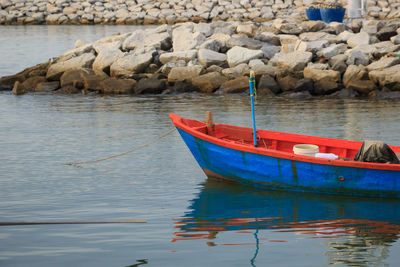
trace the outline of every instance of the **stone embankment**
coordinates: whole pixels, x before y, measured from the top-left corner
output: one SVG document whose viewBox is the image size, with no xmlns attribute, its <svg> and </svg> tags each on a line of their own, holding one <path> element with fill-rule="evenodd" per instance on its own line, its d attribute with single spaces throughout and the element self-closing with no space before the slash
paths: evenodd
<svg viewBox="0 0 400 267">
<path fill-rule="evenodd" d="M 255 71 L 258 95 L 279 95 L 297 97 L 308 97 L 322 95 L 341 97 L 367 96 L 372 97 L 400 97 L 400 21 L 355 20 L 347 24 L 334 22 L 329 24 L 319 21 L 300 21 L 293 19 L 278 19 L 264 23 L 244 22 L 183 23 L 172 26 L 164 25 L 154 28 L 106 37 L 91 43 L 77 41 L 73 49 L 48 62 L 28 69 L 16 75 L 0 78 L 0 90 L 12 90 L 16 95 L 28 92 L 37 92 L 99 94 L 163 94 L 195 91 L 205 93 L 242 93 L 248 90 L 248 78 L 250 71 Z"/>
<path fill-rule="evenodd" d="M 0 24 L 137 24 L 171 24 L 188 21 L 199 22 L 208 22 L 218 20 L 233 20 L 261 22 L 279 18 L 288 17 L 301 19 L 305 17 L 305 9 L 313 4 L 314 0 L 31 0 L 0 0 Z M 377 19 L 389 19 L 400 18 L 400 2 L 396 0 L 367 0 L 368 16 Z M 330 0 L 322 2 L 335 2 L 334 0 Z M 342 5 L 346 5 L 347 1 L 343 1 Z"/>
</svg>

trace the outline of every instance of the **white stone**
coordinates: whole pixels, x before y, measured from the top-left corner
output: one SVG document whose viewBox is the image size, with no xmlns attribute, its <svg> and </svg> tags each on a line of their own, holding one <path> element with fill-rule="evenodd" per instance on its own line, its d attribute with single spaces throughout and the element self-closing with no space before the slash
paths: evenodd
<svg viewBox="0 0 400 267">
<path fill-rule="evenodd" d="M 160 49 L 164 46 L 162 45 L 167 45 L 170 41 L 170 36 L 168 32 L 158 33 L 150 33 L 146 31 L 142 30 L 137 30 L 128 37 L 125 40 L 122 45 L 122 49 L 125 50 L 133 50 L 139 48 L 151 48 Z"/>
<path fill-rule="evenodd" d="M 227 60 L 230 67 L 233 67 L 238 65 L 242 63 L 247 63 L 252 59 L 261 58 L 265 55 L 264 54 L 261 50 L 253 50 L 237 46 L 236 46 L 232 48 L 227 52 Z"/>
<path fill-rule="evenodd" d="M 136 55 L 138 54 L 125 54 L 124 56 L 120 57 L 115 61 L 113 63 L 110 67 L 110 75 L 114 77 L 120 77 L 126 75 L 130 75 L 136 73 L 140 73 L 144 71 L 151 62 L 153 58 L 153 56 L 151 52 L 143 54 Z"/>
<path fill-rule="evenodd" d="M 329 45 L 329 42 L 325 40 L 321 40 L 317 41 L 307 42 L 301 41 L 299 40 L 295 45 L 295 50 L 298 51 L 307 51 L 315 53 L 321 50 Z"/>
<path fill-rule="evenodd" d="M 311 62 L 313 54 L 311 52 L 295 51 L 296 52 L 286 53 L 282 53 L 282 52 L 275 54 L 275 56 L 270 60 L 269 64 L 291 71 L 302 71 L 309 62 Z"/>
<path fill-rule="evenodd" d="M 189 50 L 187 51 L 182 51 L 165 53 L 161 54 L 159 58 L 161 63 L 164 64 L 166 64 L 173 61 L 183 60 L 186 62 L 188 62 L 196 58 L 197 54 L 197 50 Z"/>
<path fill-rule="evenodd" d="M 194 49 L 201 45 L 206 39 L 204 35 L 205 34 L 203 34 L 199 32 L 195 32 L 193 33 L 191 28 L 186 26 L 182 26 L 173 30 L 172 35 L 173 47 L 173 51 L 184 51 Z"/>
<path fill-rule="evenodd" d="M 197 77 L 202 73 L 203 69 L 203 67 L 199 65 L 193 65 L 195 66 L 178 67 L 172 68 L 169 73 L 168 76 L 168 81 L 170 82 L 187 81 L 191 81 L 191 79 Z"/>
<path fill-rule="evenodd" d="M 376 70 L 378 70 L 388 68 L 395 65 L 400 64 L 400 58 L 398 57 L 383 57 L 383 58 L 368 65 L 367 68 L 369 71 Z"/>
<path fill-rule="evenodd" d="M 93 46 L 95 50 L 98 54 L 93 64 L 92 68 L 95 73 L 102 74 L 104 70 L 112 65 L 116 60 L 124 55 L 120 49 L 119 48 L 108 45 L 101 44 L 97 44 Z M 119 45 L 114 45 L 117 46 Z"/>
<path fill-rule="evenodd" d="M 215 65 L 220 66 L 226 63 L 227 59 L 227 55 L 223 54 L 224 53 L 219 53 L 212 50 L 206 49 L 199 49 L 198 53 L 198 57 L 199 61 L 204 67 L 208 67 L 212 65 Z"/>
<path fill-rule="evenodd" d="M 92 53 L 87 53 L 80 56 L 71 58 L 68 60 L 55 63 L 51 65 L 50 66 L 48 70 L 46 75 L 46 79 L 51 80 L 55 80 L 59 78 L 65 71 L 76 69 L 85 68 L 91 68 L 93 63 L 95 59 L 95 55 Z"/>
<path fill-rule="evenodd" d="M 355 47 L 359 45 L 367 45 L 371 43 L 369 34 L 365 32 L 359 32 L 361 33 L 355 34 L 352 36 L 347 40 L 347 44 L 351 47 Z"/>
</svg>

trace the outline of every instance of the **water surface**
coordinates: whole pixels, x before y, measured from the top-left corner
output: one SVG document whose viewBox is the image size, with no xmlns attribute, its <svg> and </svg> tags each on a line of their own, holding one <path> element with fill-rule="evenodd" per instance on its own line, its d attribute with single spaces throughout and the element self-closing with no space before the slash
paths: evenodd
<svg viewBox="0 0 400 267">
<path fill-rule="evenodd" d="M 120 153 L 149 142 L 171 129 L 168 113 L 173 112 L 188 118 L 204 119 L 206 110 L 212 110 L 216 122 L 246 126 L 251 126 L 248 96 L 241 95 L 220 96 L 193 94 L 166 96 L 97 96 L 30 94 L 16 97 L 9 92 L 0 92 L 0 221 L 90 220 L 115 219 L 146 219 L 147 224 L 7 226 L 0 228 L 0 266 L 9 266 L 196 266 L 397 266 L 400 259 L 399 233 L 400 229 L 399 200 L 344 197 L 269 191 L 234 185 L 207 179 L 176 132 L 152 145 L 122 157 L 76 168 L 64 163 L 101 158 Z M 337 100 L 317 98 L 306 100 L 260 97 L 256 104 L 258 128 L 354 140 L 381 140 L 393 145 L 400 144 L 398 101 Z M 17 42 L 5 43 L 2 33 L 0 69 L 4 76 L 59 53 L 52 49 L 69 42 L 61 51 L 72 47 L 73 42 L 86 36 L 101 37 L 95 33 L 105 31 L 99 27 L 60 27 L 48 37 L 56 46 L 47 50 L 39 46 L 39 36 L 44 36 L 53 28 L 41 26 L 22 34 L 23 28 L 0 28 L 0 32 L 15 36 L 24 49 L 18 48 Z M 36 59 L 21 55 L 36 54 Z M 110 27 L 108 33 L 121 29 Z"/>
</svg>

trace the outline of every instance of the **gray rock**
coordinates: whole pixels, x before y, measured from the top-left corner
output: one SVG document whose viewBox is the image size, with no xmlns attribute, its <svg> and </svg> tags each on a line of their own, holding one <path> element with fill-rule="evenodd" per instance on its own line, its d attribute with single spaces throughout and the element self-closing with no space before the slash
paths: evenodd
<svg viewBox="0 0 400 267">
<path fill-rule="evenodd" d="M 249 75 L 250 71 L 250 70 L 249 66 L 245 63 L 243 63 L 231 68 L 227 68 L 222 70 L 222 74 L 230 79 L 234 79 L 241 76 L 248 75 Z"/>
<path fill-rule="evenodd" d="M 377 32 L 376 37 L 381 41 L 386 41 L 390 40 L 390 38 L 396 35 L 397 35 L 397 33 L 396 31 L 398 27 L 397 25 L 389 25 L 385 26 Z"/>
<path fill-rule="evenodd" d="M 116 60 L 120 58 L 124 55 L 120 49 L 107 46 L 103 44 L 96 44 L 95 43 L 94 48 L 98 55 L 93 63 L 92 69 L 97 73 L 102 73 L 112 65 Z"/>
<path fill-rule="evenodd" d="M 184 51 L 174 52 L 164 53 L 160 55 L 159 59 L 162 64 L 166 64 L 172 61 L 177 61 L 182 60 L 186 62 L 188 62 L 196 58 L 197 56 L 197 50 L 187 50 L 189 51 Z"/>
<path fill-rule="evenodd" d="M 171 46 L 171 38 L 169 32 L 155 33 L 150 33 L 144 30 L 137 30 L 128 37 L 125 40 L 122 45 L 122 50 L 131 50 L 143 48 L 151 48 L 165 50 L 169 50 Z"/>
<path fill-rule="evenodd" d="M 199 76 L 203 71 L 203 67 L 199 65 L 193 65 L 195 66 L 178 67 L 172 68 L 169 73 L 168 76 L 168 82 L 188 81 L 189 82 L 194 78 Z"/>
<path fill-rule="evenodd" d="M 309 62 L 311 62 L 313 54 L 309 52 L 296 51 L 291 53 L 286 54 L 282 53 L 278 53 L 271 59 L 269 63 L 275 66 L 282 68 L 282 69 L 294 72 L 298 71 L 302 71 Z"/>
<path fill-rule="evenodd" d="M 95 55 L 91 53 L 87 53 L 80 56 L 71 58 L 71 59 L 64 61 L 58 62 L 54 64 L 50 65 L 46 75 L 46 79 L 51 81 L 52 80 L 58 80 L 65 71 L 76 69 L 87 68 L 91 68 L 93 63 L 95 59 Z"/>
<path fill-rule="evenodd" d="M 49 92 L 57 90 L 59 87 L 60 89 L 60 83 L 58 81 L 54 81 L 52 82 L 42 82 L 37 84 L 35 90 L 35 92 Z"/>
<path fill-rule="evenodd" d="M 172 33 L 173 49 L 173 51 L 185 51 L 197 48 L 198 47 L 203 43 L 204 43 L 206 39 L 205 35 L 199 32 L 192 32 L 192 27 L 182 26 L 181 27 L 175 28 Z"/>
<path fill-rule="evenodd" d="M 348 54 L 348 58 L 346 62 L 347 64 L 348 65 L 368 65 L 369 63 L 369 57 L 364 53 L 358 50 L 353 50 Z"/>
<path fill-rule="evenodd" d="M 274 58 L 273 57 L 273 56 L 281 51 L 280 47 L 278 46 L 268 44 L 264 44 L 261 48 L 261 50 L 264 54 L 264 56 L 268 59 Z"/>
<path fill-rule="evenodd" d="M 220 52 L 221 48 L 224 46 L 225 46 L 223 42 L 217 39 L 210 39 L 201 44 L 199 48 L 202 49 L 207 49 L 212 50 L 216 52 Z"/>
<path fill-rule="evenodd" d="M 321 57 L 325 57 L 330 58 L 340 54 L 343 54 L 347 49 L 347 45 L 345 44 L 332 44 L 331 46 L 324 48 L 316 54 Z"/>
<path fill-rule="evenodd" d="M 280 38 L 275 34 L 271 32 L 261 32 L 263 33 L 256 34 L 254 38 L 255 39 L 260 41 L 269 43 L 273 45 L 278 46 L 282 43 L 280 43 Z"/>
<path fill-rule="evenodd" d="M 275 94 L 277 94 L 281 92 L 281 90 L 278 84 L 273 77 L 272 77 L 268 75 L 262 75 L 259 81 L 257 88 L 257 93 L 266 89 L 267 89 L 274 93 Z"/>
<path fill-rule="evenodd" d="M 249 65 L 250 69 L 254 71 L 255 75 L 265 75 L 276 76 L 277 70 L 276 68 L 270 65 L 267 65 L 259 59 L 254 59 L 249 62 Z"/>
<path fill-rule="evenodd" d="M 306 51 L 314 53 L 316 53 L 329 45 L 329 42 L 325 40 L 313 41 L 309 42 L 301 41 L 299 40 L 295 45 L 294 49 L 297 51 Z"/>
<path fill-rule="evenodd" d="M 243 35 L 237 35 L 239 36 L 234 36 L 229 39 L 226 41 L 226 45 L 228 48 L 232 48 L 236 46 L 243 47 L 256 50 L 261 48 L 263 45 L 263 43 L 262 42 L 248 37 L 249 36 Z"/>
<path fill-rule="evenodd" d="M 347 40 L 347 44 L 351 47 L 355 47 L 361 45 L 367 45 L 371 43 L 370 37 L 368 33 L 364 32 L 359 32 L 361 33 L 355 34 L 352 36 Z"/>
<path fill-rule="evenodd" d="M 159 94 L 163 92 L 167 87 L 165 81 L 157 79 L 151 78 L 144 78 L 139 80 L 136 84 L 134 90 L 136 95 L 137 94 Z"/>
<path fill-rule="evenodd" d="M 400 44 L 400 35 L 397 35 L 390 38 L 390 39 L 393 44 L 398 45 Z"/>
<path fill-rule="evenodd" d="M 227 55 L 213 51 L 214 50 L 204 49 L 199 49 L 198 54 L 198 58 L 200 63 L 206 68 L 212 65 L 216 65 L 219 66 L 224 65 L 227 61 Z"/>
<path fill-rule="evenodd" d="M 130 75 L 136 73 L 140 73 L 144 71 L 149 65 L 153 59 L 153 55 L 150 51 L 150 53 L 140 54 L 139 55 L 135 54 L 125 54 L 124 56 L 120 57 L 110 65 L 110 75 L 113 77 L 120 77 L 126 75 Z"/>
<path fill-rule="evenodd" d="M 345 88 L 343 89 L 338 91 L 333 93 L 334 94 L 329 95 L 330 97 L 339 98 L 354 98 L 359 96 L 359 95 L 355 90 L 347 88 Z"/>
<path fill-rule="evenodd" d="M 211 72 L 203 75 L 201 75 L 192 79 L 192 84 L 198 88 L 201 92 L 206 93 L 211 93 L 218 89 L 220 86 L 228 80 L 227 78 L 218 72 Z"/>
<path fill-rule="evenodd" d="M 265 55 L 264 54 L 261 50 L 253 50 L 241 47 L 236 46 L 232 48 L 227 52 L 227 60 L 230 67 L 234 67 L 242 63 L 247 63 L 251 60 L 254 59 L 261 58 Z"/>
</svg>

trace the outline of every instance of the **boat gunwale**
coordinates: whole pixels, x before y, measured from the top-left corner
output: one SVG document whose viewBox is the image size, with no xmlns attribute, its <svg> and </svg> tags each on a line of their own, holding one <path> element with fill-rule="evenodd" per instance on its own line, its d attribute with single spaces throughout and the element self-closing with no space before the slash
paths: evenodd
<svg viewBox="0 0 400 267">
<path fill-rule="evenodd" d="M 335 160 L 332 159 L 318 158 L 310 156 L 297 155 L 292 153 L 265 148 L 255 147 L 254 146 L 236 143 L 232 143 L 203 133 L 198 130 L 183 123 L 183 118 L 173 113 L 170 113 L 170 117 L 175 126 L 193 136 L 205 141 L 224 147 L 235 150 L 272 157 L 302 162 L 343 167 L 350 167 L 364 169 L 368 169 L 392 171 L 400 171 L 400 164 L 372 163 L 368 162 L 348 161 L 339 159 Z M 357 142 L 355 141 L 344 140 L 338 139 L 321 137 L 295 134 L 289 134 L 293 135 L 305 137 L 321 138 L 321 139 L 344 142 Z M 244 129 L 248 130 L 250 128 L 215 123 L 216 126 L 230 127 L 238 129 Z M 272 133 L 277 133 L 288 134 L 286 133 L 273 131 L 267 131 Z M 192 120 L 198 122 L 205 123 L 204 121 Z M 256 130 L 259 131 L 266 131 L 268 130 Z"/>
</svg>

